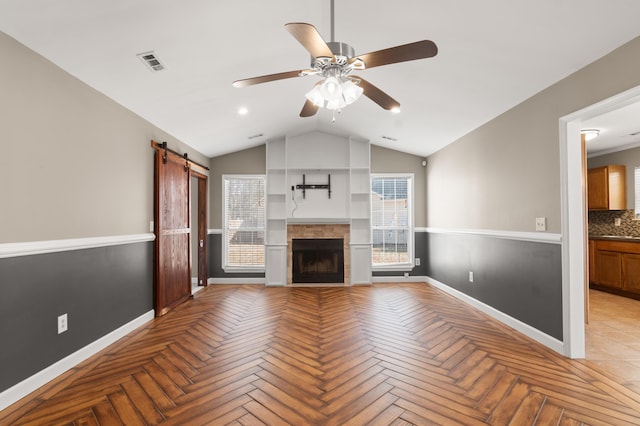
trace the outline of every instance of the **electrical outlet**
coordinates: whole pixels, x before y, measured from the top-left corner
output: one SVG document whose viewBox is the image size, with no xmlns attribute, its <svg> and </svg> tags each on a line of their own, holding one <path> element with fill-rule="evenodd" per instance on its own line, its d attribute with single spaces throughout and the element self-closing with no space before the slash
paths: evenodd
<svg viewBox="0 0 640 426">
<path fill-rule="evenodd" d="M 469 271 L 469 282 L 473 283 L 474 281 L 474 275 L 473 271 Z"/>
<path fill-rule="evenodd" d="M 540 218 L 536 218 L 536 231 L 546 231 L 546 217 L 538 217 Z"/>
<path fill-rule="evenodd" d="M 618 227 L 621 226 L 621 218 L 615 218 L 614 221 L 614 226 Z"/>
<path fill-rule="evenodd" d="M 58 316 L 57 320 L 58 328 L 58 334 L 60 334 L 67 331 L 68 329 L 68 317 L 66 313 L 65 314 Z"/>
<path fill-rule="evenodd" d="M 405 272 L 404 275 L 405 278 L 408 278 L 409 277 L 409 273 L 407 272 Z"/>
<path fill-rule="evenodd" d="M 420 266 L 420 260 L 421 262 L 420 258 L 415 258 L 415 264 L 416 266 Z"/>
</svg>

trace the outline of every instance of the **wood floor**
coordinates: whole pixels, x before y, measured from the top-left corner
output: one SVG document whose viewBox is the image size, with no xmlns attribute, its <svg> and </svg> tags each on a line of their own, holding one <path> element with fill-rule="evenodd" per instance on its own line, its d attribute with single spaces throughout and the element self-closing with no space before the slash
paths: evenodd
<svg viewBox="0 0 640 426">
<path fill-rule="evenodd" d="M 586 328 L 586 358 L 612 373 L 616 374 L 623 380 L 625 385 L 640 393 L 640 301 L 591 289 L 589 298 L 590 302 L 590 320 Z"/>
<path fill-rule="evenodd" d="M 640 425 L 640 396 L 592 362 L 566 359 L 426 284 L 389 284 L 352 288 L 266 288 L 262 286 L 210 286 L 162 318 L 154 320 L 25 399 L 0 412 L 0 424 L 41 425 L 57 424 L 194 425 L 204 424 L 255 425 L 399 425 L 534 425 Z"/>
</svg>

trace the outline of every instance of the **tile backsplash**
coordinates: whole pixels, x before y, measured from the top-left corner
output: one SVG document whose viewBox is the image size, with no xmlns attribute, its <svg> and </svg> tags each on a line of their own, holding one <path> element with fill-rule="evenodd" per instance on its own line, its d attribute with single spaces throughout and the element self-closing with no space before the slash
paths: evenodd
<svg viewBox="0 0 640 426">
<path fill-rule="evenodd" d="M 589 235 L 604 235 L 627 236 L 636 236 L 640 237 L 640 220 L 635 220 L 635 214 L 634 210 L 622 210 L 620 211 L 589 211 L 588 216 L 588 229 Z M 615 226 L 615 221 L 618 217 L 621 221 L 621 226 Z"/>
</svg>

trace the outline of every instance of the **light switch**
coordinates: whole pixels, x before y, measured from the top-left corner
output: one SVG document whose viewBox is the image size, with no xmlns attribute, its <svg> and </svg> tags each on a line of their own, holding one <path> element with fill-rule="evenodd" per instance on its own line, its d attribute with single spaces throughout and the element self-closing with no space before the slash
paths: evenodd
<svg viewBox="0 0 640 426">
<path fill-rule="evenodd" d="M 546 231 L 546 217 L 539 217 L 541 218 L 536 218 L 536 231 Z"/>
</svg>

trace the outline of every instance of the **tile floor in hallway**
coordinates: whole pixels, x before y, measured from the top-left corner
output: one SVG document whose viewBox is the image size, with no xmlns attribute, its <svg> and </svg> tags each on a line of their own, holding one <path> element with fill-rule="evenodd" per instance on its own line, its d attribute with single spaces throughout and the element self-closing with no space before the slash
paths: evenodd
<svg viewBox="0 0 640 426">
<path fill-rule="evenodd" d="M 627 386 L 635 391 L 640 393 L 640 301 L 627 298 L 591 289 L 589 294 L 590 302 L 589 323 L 586 327 L 586 359 L 599 365 L 603 368 L 625 380 Z"/>
</svg>

